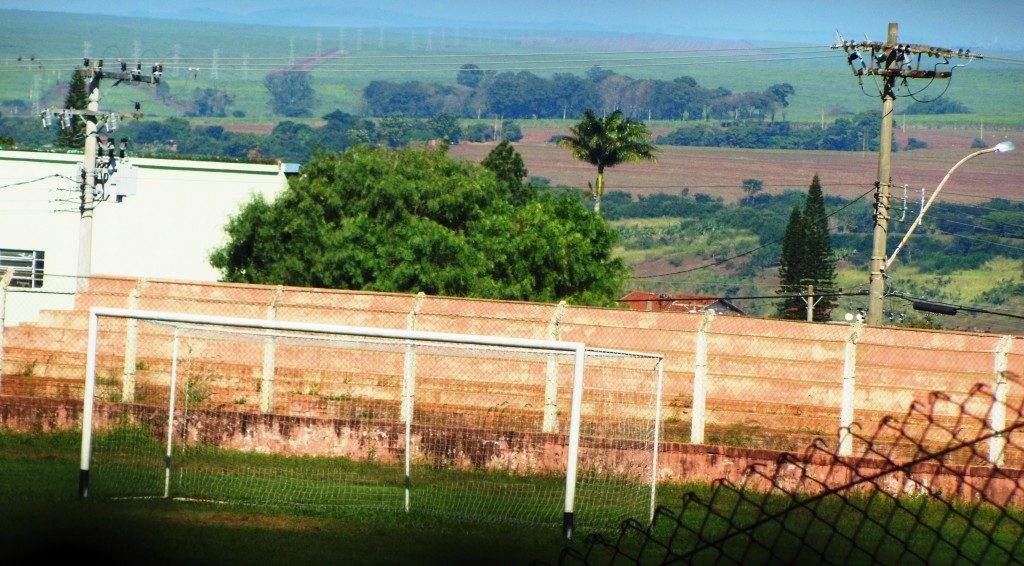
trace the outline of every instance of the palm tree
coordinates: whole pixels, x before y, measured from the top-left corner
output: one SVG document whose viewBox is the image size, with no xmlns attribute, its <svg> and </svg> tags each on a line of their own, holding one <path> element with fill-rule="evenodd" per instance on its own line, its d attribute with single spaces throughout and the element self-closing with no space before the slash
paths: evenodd
<svg viewBox="0 0 1024 566">
<path fill-rule="evenodd" d="M 645 160 L 655 161 L 654 154 L 657 148 L 651 143 L 650 134 L 643 123 L 623 118 L 621 110 L 617 110 L 603 118 L 597 118 L 591 110 L 585 110 L 580 122 L 570 128 L 571 135 L 562 137 L 556 144 L 570 150 L 575 158 L 585 161 L 597 167 L 596 187 L 592 187 L 595 213 L 600 213 L 601 198 L 604 191 L 604 169 L 621 163 Z"/>
</svg>

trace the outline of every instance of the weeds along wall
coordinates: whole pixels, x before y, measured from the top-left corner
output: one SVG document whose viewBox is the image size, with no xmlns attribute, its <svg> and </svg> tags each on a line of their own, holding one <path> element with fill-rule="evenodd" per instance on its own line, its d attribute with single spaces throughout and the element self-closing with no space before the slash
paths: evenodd
<svg viewBox="0 0 1024 566">
<path fill-rule="evenodd" d="M 665 383 L 662 407 L 662 440 L 787 450 L 801 449 L 816 437 L 845 454 L 863 450 L 850 435 L 840 451 L 840 427 L 853 427 L 863 436 L 871 436 L 883 416 L 905 414 L 911 403 L 937 391 L 952 395 L 968 393 L 977 383 L 987 384 L 1011 402 L 1021 400 L 1024 390 L 1017 379 L 1024 370 L 1024 347 L 1021 337 L 773 320 L 680 313 L 645 312 L 560 305 L 250 285 L 95 277 L 88 291 L 76 294 L 74 310 L 43 312 L 38 321 L 4 329 L 2 394 L 47 397 L 82 398 L 88 308 L 96 306 L 388 328 L 582 342 L 590 346 L 665 354 Z M 207 372 L 205 402 L 210 406 L 255 413 L 268 412 L 298 416 L 331 415 L 335 394 L 317 385 L 316 373 L 289 372 L 288 352 L 262 349 L 255 362 L 224 364 Z M 138 332 L 127 325 L 105 338 L 122 344 L 123 355 L 104 360 L 99 379 L 133 382 L 143 396 L 148 384 L 168 371 L 143 351 L 128 344 Z M 278 382 L 269 404 L 252 390 L 270 365 Z M 609 396 L 629 397 L 632 384 L 609 384 Z M 1021 466 L 1024 455 L 1008 449 L 1003 457 L 1007 465 Z M 659 469 L 664 477 L 682 477 L 680 470 Z M 999 424 L 999 403 L 995 403 L 990 426 Z M 7 303 L 20 301 L 26 292 L 8 294 Z"/>
</svg>

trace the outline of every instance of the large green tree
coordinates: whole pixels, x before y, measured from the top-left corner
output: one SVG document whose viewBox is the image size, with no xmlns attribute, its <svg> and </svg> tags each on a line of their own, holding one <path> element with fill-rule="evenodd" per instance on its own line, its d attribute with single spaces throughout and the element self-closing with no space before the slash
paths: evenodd
<svg viewBox="0 0 1024 566">
<path fill-rule="evenodd" d="M 617 110 L 602 118 L 598 118 L 591 110 L 586 110 L 580 122 L 570 128 L 570 135 L 561 137 L 557 144 L 570 150 L 575 158 L 590 163 L 597 168 L 596 184 L 592 189 L 595 213 L 600 213 L 601 200 L 604 190 L 604 169 L 626 162 L 646 160 L 654 161 L 656 148 L 651 142 L 651 136 L 644 124 L 624 117 L 621 111 Z"/>
<path fill-rule="evenodd" d="M 67 95 L 65 99 L 65 109 L 86 110 L 89 103 L 85 76 L 80 70 L 76 69 L 72 74 Z M 70 127 L 61 129 L 55 141 L 56 147 L 70 149 L 81 149 L 84 145 L 85 123 L 75 116 L 70 123 Z"/>
<path fill-rule="evenodd" d="M 276 71 L 265 76 L 264 85 L 271 96 L 270 104 L 274 113 L 289 117 L 296 117 L 309 116 L 316 103 L 316 97 L 308 71 Z"/>
<path fill-rule="evenodd" d="M 340 154 L 317 154 L 303 167 L 302 172 L 273 202 L 257 196 L 226 224 L 227 243 L 213 252 L 211 262 L 228 281 L 401 292 L 424 292 L 428 294 L 543 301 L 567 300 L 578 303 L 608 305 L 619 297 L 628 275 L 628 267 L 610 253 L 618 237 L 605 220 L 588 212 L 572 195 L 540 194 L 518 205 L 511 190 L 494 172 L 479 165 L 451 158 L 445 150 L 389 149 L 355 146 Z"/>
<path fill-rule="evenodd" d="M 828 220 L 819 177 L 815 174 L 809 187 L 802 213 L 796 205 L 792 210 L 783 240 L 779 271 L 780 293 L 787 296 L 780 304 L 780 315 L 785 318 L 806 319 L 806 303 L 795 295 L 806 295 L 807 285 L 814 285 L 816 295 L 835 291 L 835 261 L 831 248 Z M 814 320 L 825 321 L 830 319 L 830 313 L 836 303 L 833 297 L 817 297 L 813 314 Z"/>
</svg>

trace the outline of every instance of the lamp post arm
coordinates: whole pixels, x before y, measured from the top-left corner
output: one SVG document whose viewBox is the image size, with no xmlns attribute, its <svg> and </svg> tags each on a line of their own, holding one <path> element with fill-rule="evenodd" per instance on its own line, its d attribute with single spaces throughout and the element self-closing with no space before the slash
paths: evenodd
<svg viewBox="0 0 1024 566">
<path fill-rule="evenodd" d="M 999 151 L 994 148 L 989 148 L 980 150 L 966 156 L 956 163 L 946 174 L 931 196 L 923 207 L 906 233 L 894 250 L 884 263 L 884 268 L 887 270 L 893 262 L 896 256 L 906 243 L 915 230 L 921 223 L 924 216 L 954 172 L 966 162 L 975 157 L 983 154 Z"/>
</svg>

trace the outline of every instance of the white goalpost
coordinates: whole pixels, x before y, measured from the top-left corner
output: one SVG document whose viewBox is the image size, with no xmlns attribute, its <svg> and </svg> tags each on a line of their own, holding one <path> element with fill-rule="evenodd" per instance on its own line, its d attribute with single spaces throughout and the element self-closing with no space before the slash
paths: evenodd
<svg viewBox="0 0 1024 566">
<path fill-rule="evenodd" d="M 592 348 L 576 342 L 348 326 L 93 307 L 89 317 L 79 479 L 80 497 L 158 498 L 301 506 L 351 506 L 446 514 L 483 519 L 561 524 L 567 538 L 578 528 L 610 528 L 629 516 L 653 516 L 656 496 L 663 358 L 656 354 Z"/>
</svg>

